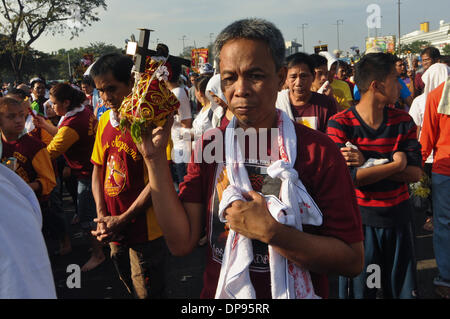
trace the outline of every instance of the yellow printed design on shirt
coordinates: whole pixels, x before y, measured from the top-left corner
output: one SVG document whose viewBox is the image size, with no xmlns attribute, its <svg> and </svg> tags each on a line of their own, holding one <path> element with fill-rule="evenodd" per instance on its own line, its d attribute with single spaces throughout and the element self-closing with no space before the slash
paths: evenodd
<svg viewBox="0 0 450 319">
<path fill-rule="evenodd" d="M 114 197 L 120 194 L 124 187 L 126 183 L 126 169 L 123 160 L 118 155 L 114 154 L 110 154 L 107 160 L 106 172 L 104 184 L 104 189 L 106 194 L 110 197 Z"/>
<path fill-rule="evenodd" d="M 296 122 L 303 125 L 315 130 L 317 129 L 317 117 L 313 116 L 305 116 L 303 117 L 297 117 L 295 118 Z"/>
</svg>

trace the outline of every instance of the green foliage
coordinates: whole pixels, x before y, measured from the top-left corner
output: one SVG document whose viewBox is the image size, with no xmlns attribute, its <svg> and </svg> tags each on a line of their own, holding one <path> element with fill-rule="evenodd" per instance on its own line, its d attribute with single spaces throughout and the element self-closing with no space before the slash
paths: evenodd
<svg viewBox="0 0 450 319">
<path fill-rule="evenodd" d="M 55 79 L 69 79 L 69 64 L 70 62 L 71 73 L 77 79 L 81 78 L 82 74 L 81 70 L 79 70 L 80 62 L 84 55 L 88 54 L 92 54 L 95 59 L 105 54 L 110 53 L 123 53 L 123 50 L 111 44 L 106 44 L 102 42 L 95 42 L 86 47 L 81 47 L 65 50 L 67 49 L 61 49 L 56 52 L 52 52 L 52 58 L 59 62 L 57 72 Z"/>
<path fill-rule="evenodd" d="M 407 53 L 409 52 L 415 54 L 420 54 L 423 49 L 431 45 L 431 43 L 427 41 L 415 41 L 409 44 L 402 44 L 401 47 L 401 52 L 403 53 Z"/>
<path fill-rule="evenodd" d="M 446 44 L 443 48 L 443 51 L 444 55 L 450 55 L 450 44 Z"/>
<path fill-rule="evenodd" d="M 58 34 L 70 33 L 71 39 L 77 36 L 83 31 L 85 27 L 91 26 L 93 22 L 99 21 L 98 14 L 95 9 L 102 8 L 106 10 L 106 0 L 5 0 L 0 3 L 0 17 L 2 21 L 0 24 L 0 34 L 3 34 L 5 42 L 0 48 L 0 54 L 6 54 L 9 61 L 16 80 L 20 80 L 24 75 L 22 72 L 25 60 L 30 53 L 32 44 L 42 35 L 47 33 Z"/>
<path fill-rule="evenodd" d="M 22 79 L 27 80 L 38 75 L 50 80 L 69 80 L 69 62 L 71 69 L 71 74 L 79 67 L 81 60 L 85 54 L 91 54 L 96 58 L 107 53 L 121 53 L 122 49 L 118 48 L 111 44 L 106 44 L 102 42 L 91 43 L 88 47 L 81 47 L 70 49 L 61 49 L 50 54 L 31 49 L 24 53 L 21 73 Z M 10 52 L 0 55 L 0 78 L 9 82 L 13 82 L 16 78 L 10 63 Z M 0 34 L 0 47 L 2 44 L 2 38 Z M 82 76 L 77 76 L 76 79 L 78 79 Z"/>
<path fill-rule="evenodd" d="M 179 56 L 180 57 L 190 60 L 192 58 L 192 54 L 191 51 L 196 48 L 193 46 L 188 46 L 186 47 L 185 47 L 183 51 Z"/>
</svg>

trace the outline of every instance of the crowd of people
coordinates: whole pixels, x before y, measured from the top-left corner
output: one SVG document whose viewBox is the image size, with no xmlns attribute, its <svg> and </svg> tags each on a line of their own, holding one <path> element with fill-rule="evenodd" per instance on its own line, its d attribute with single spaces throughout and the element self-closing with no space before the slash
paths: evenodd
<svg viewBox="0 0 450 319">
<path fill-rule="evenodd" d="M 104 245 L 109 245 L 110 256 L 120 279 L 134 298 L 164 298 L 166 262 L 168 254 L 179 256 L 190 254 L 198 245 L 208 245 L 201 298 L 327 298 L 329 294 L 328 274 L 339 275 L 339 298 L 377 298 L 377 289 L 367 285 L 368 265 L 377 264 L 382 268 L 381 286 L 384 298 L 417 298 L 416 261 L 412 218 L 414 214 L 424 214 L 424 229 L 433 233 L 433 246 L 439 274 L 433 283 L 439 296 L 448 299 L 450 294 L 450 205 L 449 201 L 450 165 L 450 85 L 448 60 L 434 47 L 425 48 L 418 57 L 398 57 L 374 47 L 367 51 L 355 65 L 350 65 L 328 52 L 315 54 L 297 53 L 286 57 L 283 36 L 275 25 L 262 19 L 246 19 L 232 22 L 217 37 L 215 42 L 218 70 L 206 63 L 195 72 L 171 61 L 169 78 L 160 82 L 178 99 L 179 107 L 162 126 L 144 130 L 140 144 L 121 125 L 120 108 L 123 100 L 133 92 L 135 81 L 132 58 L 119 54 L 107 54 L 96 60 L 88 74 L 78 84 L 54 83 L 50 87 L 43 78 L 34 78 L 27 84 L 5 87 L 0 98 L 1 162 L 23 179 L 12 178 L 11 171 L 0 165 L 1 178 L 12 184 L 0 195 L 8 204 L 8 214 L 0 218 L 1 239 L 9 256 L 1 256 L 0 298 L 56 298 L 48 255 L 42 238 L 59 240 L 59 255 L 69 255 L 72 250 L 69 227 L 78 221 L 91 243 L 91 256 L 82 267 L 83 272 L 94 269 L 106 260 Z M 63 188 L 71 194 L 76 210 L 74 220 L 66 221 L 62 201 Z M 13 223 L 25 223 L 29 233 L 20 238 L 14 233 Z M 34 279 L 20 280 L 27 269 L 40 269 Z M 202 153 L 215 149 L 215 161 L 202 160 Z M 245 132 L 243 143 L 236 143 L 239 129 Z M 259 154 L 272 155 L 270 162 Z M 19 264 L 21 272 L 11 270 Z"/>
</svg>

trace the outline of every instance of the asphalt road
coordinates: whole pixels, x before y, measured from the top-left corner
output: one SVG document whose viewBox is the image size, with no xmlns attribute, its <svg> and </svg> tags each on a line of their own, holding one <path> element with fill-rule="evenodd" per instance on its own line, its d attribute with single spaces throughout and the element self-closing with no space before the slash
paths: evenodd
<svg viewBox="0 0 450 319">
<path fill-rule="evenodd" d="M 58 299 L 127 299 L 131 298 L 116 274 L 114 267 L 109 257 L 109 248 L 105 246 L 106 261 L 95 269 L 81 274 L 80 288 L 75 287 L 69 288 L 73 272 L 69 266 L 74 264 L 80 267 L 87 261 L 90 255 L 89 251 L 89 242 L 82 234 L 78 225 L 72 225 L 70 230 L 72 239 L 73 252 L 65 256 L 50 256 Z M 198 299 L 202 288 L 202 275 L 204 267 L 206 251 L 206 246 L 198 246 L 190 255 L 183 257 L 169 257 L 166 280 L 166 294 L 169 299 Z M 416 234 L 416 253 L 417 259 L 418 297 L 422 299 L 434 299 L 439 298 L 434 292 L 432 281 L 437 272 L 432 243 L 432 233 L 421 229 L 425 219 L 424 214 L 416 213 L 414 218 Z M 337 277 L 330 277 L 330 298 L 337 298 L 338 294 Z M 64 200 L 66 218 L 71 219 L 74 211 L 70 198 L 66 196 Z M 57 250 L 57 243 L 51 239 L 47 241 L 49 253 Z"/>
</svg>

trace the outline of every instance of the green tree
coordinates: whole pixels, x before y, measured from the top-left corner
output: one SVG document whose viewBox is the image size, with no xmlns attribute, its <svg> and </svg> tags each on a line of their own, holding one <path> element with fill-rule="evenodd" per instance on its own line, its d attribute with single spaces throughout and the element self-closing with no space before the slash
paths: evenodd
<svg viewBox="0 0 450 319">
<path fill-rule="evenodd" d="M 55 60 L 51 55 L 30 48 L 29 50 L 23 53 L 22 60 L 22 76 L 29 79 L 30 78 L 39 75 L 45 78 L 53 78 L 59 66 L 59 61 Z M 8 51 L 0 55 L 0 77 L 8 82 L 13 82 L 15 79 L 14 73 L 10 63 L 10 52 Z M 8 40 L 7 37 L 0 35 L 0 47 L 4 47 Z"/>
<path fill-rule="evenodd" d="M 420 54 L 422 50 L 426 47 L 431 45 L 431 43 L 427 41 L 415 41 L 409 44 L 402 44 L 401 47 L 401 51 L 402 53 L 406 53 L 410 52 L 414 54 Z"/>
<path fill-rule="evenodd" d="M 57 51 L 52 53 L 52 59 L 58 61 L 58 66 L 54 76 L 51 78 L 57 79 L 61 79 L 68 80 L 71 76 L 75 76 L 78 80 L 80 77 L 80 67 L 81 59 L 86 55 L 93 55 L 94 60 L 103 55 L 109 53 L 123 53 L 123 50 L 111 44 L 106 44 L 102 42 L 95 42 L 86 47 L 81 47 L 69 49 L 61 49 Z M 70 71 L 68 70 L 70 65 Z"/>
<path fill-rule="evenodd" d="M 16 80 L 20 80 L 23 74 L 22 73 L 25 57 L 31 49 L 31 45 L 42 35 L 47 33 L 58 34 L 70 33 L 71 39 L 79 35 L 87 26 L 91 26 L 93 22 L 99 22 L 98 13 L 94 10 L 101 7 L 106 10 L 107 6 L 104 0 L 2 0 L 0 4 L 0 32 L 6 36 L 7 40 L 0 53 L 9 53 L 8 57 L 15 76 Z"/>
<path fill-rule="evenodd" d="M 192 57 L 192 53 L 191 51 L 196 48 L 193 46 L 188 46 L 186 47 L 185 47 L 183 51 L 179 56 L 186 59 L 190 60 Z"/>
<path fill-rule="evenodd" d="M 114 53 L 124 53 L 122 48 L 119 48 L 111 44 L 106 44 L 102 42 L 93 42 L 95 43 L 90 43 L 90 45 L 89 46 L 85 48 L 85 50 L 94 55 L 95 58 L 99 57 L 105 54 Z"/>
<path fill-rule="evenodd" d="M 443 48 L 443 51 L 444 55 L 450 55 L 450 44 L 446 44 Z"/>
</svg>

